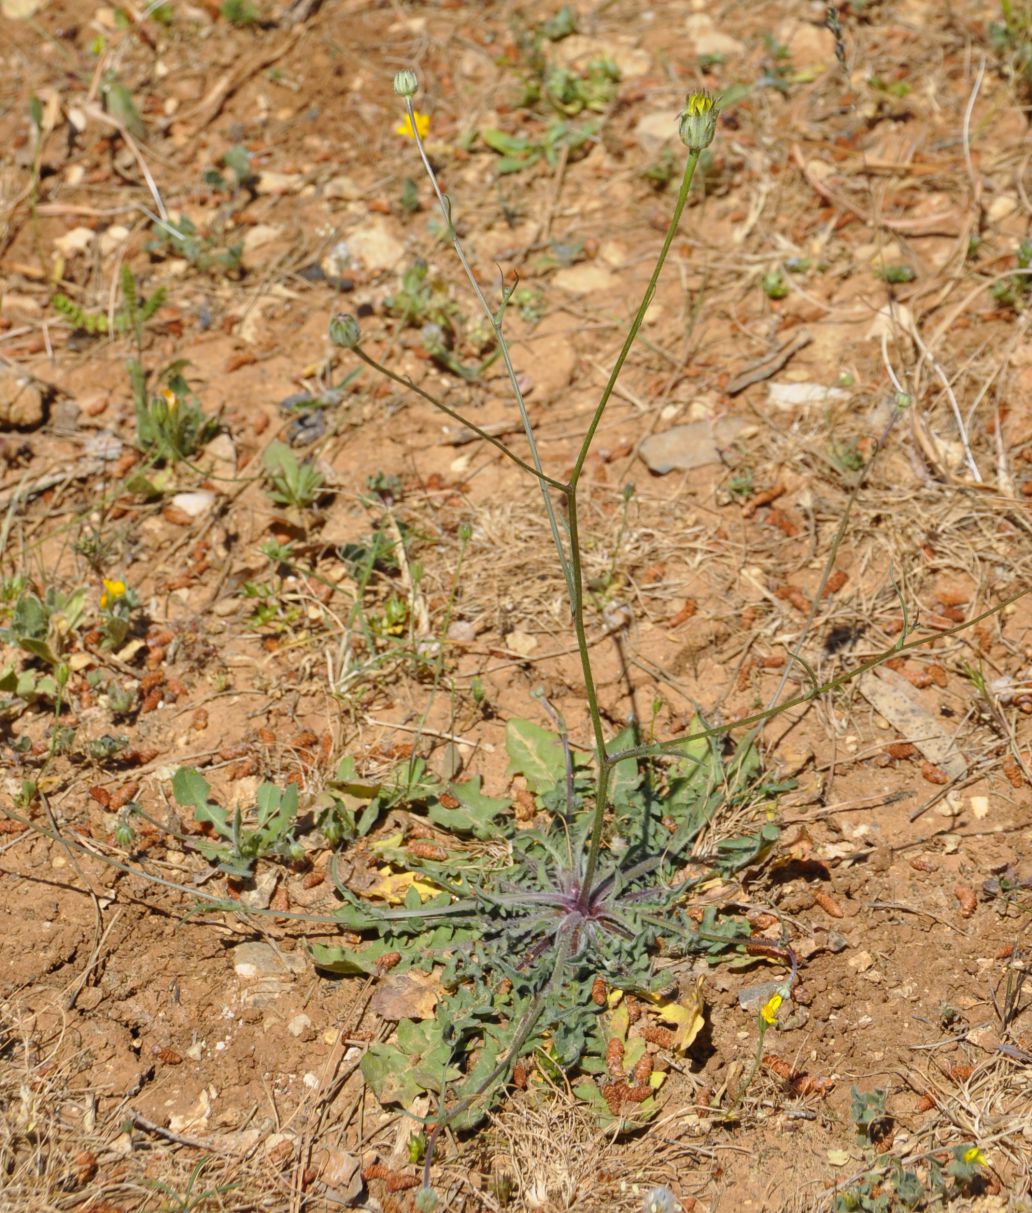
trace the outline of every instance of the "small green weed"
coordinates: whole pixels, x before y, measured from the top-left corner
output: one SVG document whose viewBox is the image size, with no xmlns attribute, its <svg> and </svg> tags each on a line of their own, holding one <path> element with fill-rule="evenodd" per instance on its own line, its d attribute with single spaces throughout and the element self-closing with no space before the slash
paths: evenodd
<svg viewBox="0 0 1032 1213">
<path fill-rule="evenodd" d="M 765 274 L 761 281 L 761 286 L 764 293 L 770 300 L 781 300 L 789 294 L 789 287 L 780 269 Z"/>
<path fill-rule="evenodd" d="M 223 0 L 219 11 L 222 18 L 231 24 L 239 28 L 244 28 L 258 24 L 261 20 L 261 13 L 251 0 Z"/>
<path fill-rule="evenodd" d="M 599 122 L 593 119 L 578 123 L 571 123 L 563 118 L 550 123 L 538 136 L 513 135 L 497 128 L 486 128 L 480 132 L 485 143 L 502 158 L 496 162 L 496 170 L 500 175 L 524 171 L 533 167 L 543 160 L 550 167 L 556 167 L 562 150 L 566 149 L 569 158 L 574 159 L 588 150 L 589 146 L 598 136 Z"/>
<path fill-rule="evenodd" d="M 1032 297 L 1032 239 L 1025 238 L 1019 245 L 1016 251 L 1017 269 L 1023 272 L 1006 276 L 995 282 L 992 288 L 992 296 L 997 305 L 1019 311 Z"/>
<path fill-rule="evenodd" d="M 207 415 L 183 374 L 183 369 L 189 364 L 184 360 L 177 360 L 164 370 L 159 378 L 166 385 L 154 393 L 148 391 L 145 373 L 139 359 L 131 359 L 129 365 L 136 415 L 137 444 L 151 465 L 174 464 L 192 459 L 220 430 L 219 419 Z"/>
<path fill-rule="evenodd" d="M 162 287 L 137 301 L 135 281 L 129 268 L 123 265 L 122 276 L 123 305 L 114 313 L 113 327 L 106 313 L 90 312 L 61 293 L 56 293 L 50 301 L 54 309 L 69 320 L 76 328 L 90 335 L 107 334 L 112 331 L 119 334 L 131 331 L 138 325 L 144 324 L 154 316 L 166 299 L 166 289 Z"/>
<path fill-rule="evenodd" d="M 62 592 L 52 585 L 46 587 L 41 597 L 27 587 L 22 590 L 11 612 L 8 625 L 0 630 L 0 640 L 12 645 L 52 667 L 60 666 L 68 637 L 80 627 L 86 616 L 86 591 L 80 588 L 69 592 Z"/>
<path fill-rule="evenodd" d="M 882 281 L 890 285 L 897 285 L 909 283 L 915 280 L 917 276 L 916 271 L 910 266 L 898 264 L 878 266 L 875 270 L 875 275 Z"/>
<path fill-rule="evenodd" d="M 1032 4 L 1027 0 L 1001 0 L 1000 6 L 1002 21 L 990 22 L 988 29 L 990 43 L 1001 58 L 1018 87 L 1026 95 L 1032 92 Z"/>
<path fill-rule="evenodd" d="M 191 845 L 228 875 L 238 878 L 250 877 L 256 860 L 271 854 L 288 859 L 301 858 L 304 852 L 296 837 L 298 801 L 298 788 L 290 783 L 284 791 L 269 782 L 261 783 L 256 794 L 256 804 L 246 818 L 238 804 L 231 815 L 226 809 L 209 799 L 210 785 L 194 768 L 179 768 L 173 777 L 172 790 L 178 804 L 193 808 L 195 821 L 211 827 L 219 841 L 191 840 Z"/>
<path fill-rule="evenodd" d="M 182 1194 L 169 1184 L 159 1180 L 145 1180 L 144 1185 L 165 1197 L 160 1213 L 193 1213 L 204 1204 L 238 1188 L 240 1184 L 236 1182 L 212 1187 L 196 1193 L 194 1189 L 202 1173 L 212 1160 L 203 1157 L 195 1164 Z"/>
<path fill-rule="evenodd" d="M 202 273 L 217 274 L 232 278 L 240 276 L 243 251 L 242 242 L 224 243 L 218 229 L 202 234 L 190 218 L 182 214 L 175 223 L 154 223 L 152 227 L 152 238 L 147 247 L 153 256 L 172 256 L 184 259 L 194 268 Z"/>
<path fill-rule="evenodd" d="M 271 499 L 278 505 L 301 511 L 313 506 L 324 494 L 325 481 L 321 472 L 309 461 L 299 461 L 293 450 L 285 444 L 276 440 L 267 447 L 262 457 L 262 463 L 269 483 L 268 492 Z"/>
</svg>

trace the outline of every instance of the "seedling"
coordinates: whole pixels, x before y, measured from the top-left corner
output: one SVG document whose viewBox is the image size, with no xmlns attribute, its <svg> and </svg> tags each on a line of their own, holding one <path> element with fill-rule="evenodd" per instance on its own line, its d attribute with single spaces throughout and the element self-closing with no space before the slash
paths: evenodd
<svg viewBox="0 0 1032 1213">
<path fill-rule="evenodd" d="M 239 804 L 231 813 L 209 799 L 210 785 L 194 768 L 180 768 L 173 777 L 172 788 L 177 804 L 194 809 L 194 820 L 210 826 L 220 841 L 191 840 L 191 845 L 228 875 L 238 878 L 249 878 L 256 860 L 270 854 L 285 858 L 296 859 L 303 855 L 303 849 L 297 841 L 295 832 L 298 803 L 298 788 L 290 783 L 284 791 L 271 783 L 262 783 L 257 790 L 253 816 L 245 819 Z"/>
<path fill-rule="evenodd" d="M 313 506 L 324 493 L 324 476 L 310 461 L 299 461 L 291 448 L 282 442 L 276 441 L 268 446 L 261 459 L 269 483 L 268 494 L 276 504 L 301 511 Z"/>
<path fill-rule="evenodd" d="M 1016 252 L 1017 273 L 1008 274 L 995 282 L 992 288 L 992 295 L 997 304 L 1016 311 L 1021 309 L 1032 296 L 1032 239 L 1025 239 L 1019 245 Z"/>
<path fill-rule="evenodd" d="M 481 131 L 481 137 L 490 148 L 502 157 L 496 164 L 496 171 L 500 174 L 519 172 L 532 168 L 542 159 L 553 169 L 557 164 L 561 153 L 565 148 L 569 159 L 576 159 L 579 153 L 584 153 L 597 136 L 599 128 L 598 120 L 588 120 L 576 125 L 561 118 L 550 124 L 538 138 L 510 134 L 497 128 L 488 128 Z"/>
<path fill-rule="evenodd" d="M 182 214 L 175 222 L 155 222 L 152 227 L 153 238 L 147 248 L 153 255 L 164 256 L 171 255 L 185 259 L 189 264 L 202 273 L 214 273 L 236 278 L 240 273 L 244 245 L 240 242 L 223 244 L 217 231 L 201 233 L 190 218 Z"/>
<path fill-rule="evenodd" d="M 917 276 L 916 271 L 911 266 L 894 264 L 881 266 L 875 270 L 876 276 L 889 285 L 897 285 L 904 284 L 914 281 Z"/>
<path fill-rule="evenodd" d="M 143 325 L 154 316 L 165 301 L 166 289 L 162 287 L 139 300 L 135 280 L 127 266 L 123 266 L 121 281 L 123 300 L 122 306 L 114 313 L 113 331 L 119 334 L 129 332 Z M 67 318 L 76 328 L 90 335 L 107 334 L 113 330 L 107 313 L 90 312 L 61 293 L 56 293 L 50 301 L 54 309 Z"/>
<path fill-rule="evenodd" d="M 765 295 L 772 300 L 781 300 L 789 295 L 789 287 L 782 273 L 778 270 L 767 273 L 762 278 L 761 285 Z"/>
<path fill-rule="evenodd" d="M 0 640 L 13 645 L 53 667 L 60 667 L 67 638 L 79 628 L 85 617 L 86 609 L 86 592 L 83 588 L 64 593 L 53 586 L 47 586 L 42 598 L 27 588 L 22 591 L 11 613 L 9 625 L 0 630 Z"/>
<path fill-rule="evenodd" d="M 858 1135 L 863 1142 L 870 1143 L 876 1141 L 884 1135 L 891 1121 L 886 1111 L 887 1092 L 881 1088 L 871 1092 L 862 1092 L 854 1086 L 851 1090 L 851 1116 L 857 1127 Z"/>
<path fill-rule="evenodd" d="M 137 441 L 140 449 L 151 464 L 173 464 L 191 459 L 213 438 L 220 428 L 218 419 L 206 414 L 182 372 L 187 364 L 185 360 L 178 360 L 165 369 L 161 377 L 165 386 L 155 393 L 148 392 L 145 373 L 139 359 L 131 359 L 129 365 L 136 415 Z"/>
</svg>

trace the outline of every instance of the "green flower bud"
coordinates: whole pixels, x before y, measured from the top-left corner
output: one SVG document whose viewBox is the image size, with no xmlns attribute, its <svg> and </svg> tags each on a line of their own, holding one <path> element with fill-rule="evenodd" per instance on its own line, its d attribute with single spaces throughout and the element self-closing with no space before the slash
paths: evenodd
<svg viewBox="0 0 1032 1213">
<path fill-rule="evenodd" d="M 707 92 L 690 93 L 686 99 L 686 107 L 680 116 L 679 133 L 682 142 L 693 152 L 698 152 L 709 146 L 716 133 L 718 110 L 712 95 Z"/>
<path fill-rule="evenodd" d="M 361 337 L 359 324 L 355 316 L 349 313 L 338 313 L 331 319 L 329 327 L 329 335 L 331 340 L 335 345 L 347 349 L 354 349 L 359 345 Z"/>
<path fill-rule="evenodd" d="M 411 98 L 418 92 L 419 82 L 416 73 L 410 70 L 401 70 L 394 76 L 394 90 L 396 94 L 404 98 Z"/>
</svg>

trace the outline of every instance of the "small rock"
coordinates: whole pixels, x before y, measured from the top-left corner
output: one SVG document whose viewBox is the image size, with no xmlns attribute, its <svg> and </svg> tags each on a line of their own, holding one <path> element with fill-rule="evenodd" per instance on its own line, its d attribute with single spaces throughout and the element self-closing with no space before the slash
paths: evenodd
<svg viewBox="0 0 1032 1213">
<path fill-rule="evenodd" d="M 290 990 L 294 976 L 305 972 L 305 963 L 302 955 L 295 953 L 280 953 L 267 944 L 259 942 L 243 943 L 234 948 L 233 962 L 236 975 L 250 984 L 241 994 L 243 1006 L 261 1009 L 271 1006 L 283 994 Z"/>
<path fill-rule="evenodd" d="M 577 294 L 585 294 L 605 291 L 612 286 L 614 279 L 612 274 L 600 264 L 585 263 L 572 266 L 559 270 L 553 278 L 555 285 L 564 290 Z"/>
<path fill-rule="evenodd" d="M 289 174 L 272 171 L 264 171 L 258 175 L 254 188 L 258 195 L 280 195 L 300 192 L 305 183 L 305 177 L 300 174 Z"/>
<path fill-rule="evenodd" d="M 31 376 L 19 373 L 15 368 L 0 365 L 0 431 L 14 429 L 31 429 L 40 425 L 45 419 L 44 390 Z"/>
<path fill-rule="evenodd" d="M 108 256 L 128 240 L 131 234 L 128 228 L 119 224 L 113 224 L 102 232 L 100 236 L 100 251 L 103 256 Z"/>
<path fill-rule="evenodd" d="M 477 621 L 461 620 L 455 620 L 449 626 L 447 636 L 449 641 L 459 644 L 470 644 L 474 642 L 480 629 Z"/>
<path fill-rule="evenodd" d="M 347 244 L 351 259 L 368 270 L 375 271 L 385 271 L 393 268 L 405 257 L 405 247 L 396 237 L 389 232 L 383 222 L 369 224 L 365 227 L 352 233 L 348 238 Z"/>
<path fill-rule="evenodd" d="M 363 1182 L 361 1174 L 361 1159 L 356 1155 L 336 1148 L 317 1152 L 314 1159 L 319 1178 L 344 1205 L 351 1205 L 357 1201 L 363 1189 Z"/>
<path fill-rule="evenodd" d="M 643 116 L 634 129 L 634 138 L 643 151 L 650 155 L 658 153 L 665 143 L 678 137 L 678 126 L 677 115 L 669 108 Z"/>
<path fill-rule="evenodd" d="M 743 54 L 745 47 L 743 43 L 716 28 L 712 17 L 706 13 L 690 14 L 685 21 L 685 28 L 692 45 L 692 49 L 697 56 L 709 55 L 732 56 Z"/>
<path fill-rule="evenodd" d="M 720 462 L 720 450 L 729 446 L 748 425 L 742 418 L 727 416 L 715 421 L 698 421 L 674 427 L 669 430 L 649 436 L 641 442 L 638 453 L 652 472 L 662 475 L 674 470 L 687 470 Z"/>
<path fill-rule="evenodd" d="M 217 466 L 216 470 L 219 475 L 232 477 L 236 474 L 237 456 L 236 447 L 230 435 L 224 431 L 218 434 L 206 445 L 205 452 Z"/>
<path fill-rule="evenodd" d="M 291 1018 L 287 1025 L 288 1032 L 294 1037 L 299 1038 L 303 1036 L 312 1026 L 312 1021 L 308 1015 L 303 1013 L 300 1013 Z"/>
<path fill-rule="evenodd" d="M 848 966 L 853 968 L 859 973 L 865 973 L 873 967 L 874 963 L 874 959 L 868 951 L 864 950 L 851 957 L 847 962 Z"/>
<path fill-rule="evenodd" d="M 529 656 L 538 646 L 537 637 L 521 631 L 513 631 L 506 636 L 506 646 L 508 650 L 522 657 Z"/>
<path fill-rule="evenodd" d="M 844 401 L 850 399 L 850 393 L 843 389 L 815 383 L 776 382 L 768 384 L 768 402 L 775 407 L 785 410 Z"/>
<path fill-rule="evenodd" d="M 362 191 L 352 179 L 345 175 L 340 175 L 327 182 L 323 190 L 324 196 L 328 199 L 338 199 L 348 201 L 356 201 L 362 197 Z"/>
<path fill-rule="evenodd" d="M 254 269 L 259 267 L 265 259 L 264 255 L 259 255 L 264 248 L 275 241 L 280 236 L 282 229 L 280 225 L 270 224 L 257 224 L 249 229 L 243 240 L 243 252 L 241 262 L 246 269 Z"/>
<path fill-rule="evenodd" d="M 169 504 L 173 510 L 178 511 L 189 520 L 199 517 L 211 509 L 215 501 L 215 494 L 208 490 L 195 490 L 197 491 L 179 493 L 173 496 Z"/>
<path fill-rule="evenodd" d="M 647 74 L 652 69 L 652 59 L 648 52 L 640 48 L 582 35 L 576 34 L 562 40 L 554 45 L 551 54 L 557 64 L 582 70 L 587 68 L 592 61 L 610 59 L 619 70 L 622 79 L 633 79 Z"/>
<path fill-rule="evenodd" d="M 233 964 L 237 975 L 243 978 L 277 977 L 281 978 L 289 974 L 304 974 L 306 966 L 302 954 L 295 952 L 282 952 L 263 942 L 248 942 L 237 945 L 233 950 Z"/>
<path fill-rule="evenodd" d="M 92 229 L 80 226 L 72 229 L 53 241 L 55 248 L 66 258 L 86 250 L 97 236 Z"/>
</svg>

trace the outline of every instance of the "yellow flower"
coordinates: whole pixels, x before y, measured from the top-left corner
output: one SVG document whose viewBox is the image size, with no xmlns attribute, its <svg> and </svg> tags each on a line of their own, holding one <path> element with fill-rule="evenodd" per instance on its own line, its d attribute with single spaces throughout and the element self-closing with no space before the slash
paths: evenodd
<svg viewBox="0 0 1032 1213">
<path fill-rule="evenodd" d="M 986 1157 L 982 1151 L 976 1146 L 972 1146 L 963 1153 L 962 1160 L 965 1164 L 970 1164 L 975 1163 L 981 1166 L 988 1166 L 988 1162 Z"/>
<path fill-rule="evenodd" d="M 127 588 L 125 583 L 121 580 L 103 578 L 104 591 L 101 596 L 100 601 L 100 605 L 102 609 L 106 608 L 125 595 Z"/>
<path fill-rule="evenodd" d="M 686 98 L 686 106 L 680 117 L 679 133 L 683 143 L 693 152 L 700 152 L 712 142 L 716 132 L 718 109 L 712 96 L 706 92 L 690 93 Z"/>
<path fill-rule="evenodd" d="M 396 133 L 407 138 L 415 138 L 417 132 L 420 139 L 425 139 L 428 133 L 430 125 L 430 116 L 414 109 L 415 128 L 413 128 L 412 119 L 407 112 L 404 121 L 394 128 Z"/>
<path fill-rule="evenodd" d="M 777 1013 L 783 1001 L 782 995 L 775 993 L 761 1009 L 760 1014 L 763 1021 L 769 1025 L 773 1025 L 776 1021 Z"/>
<path fill-rule="evenodd" d="M 160 393 L 165 402 L 167 410 L 172 414 L 176 411 L 178 404 L 178 399 L 176 395 L 171 389 L 166 387 Z"/>
</svg>

